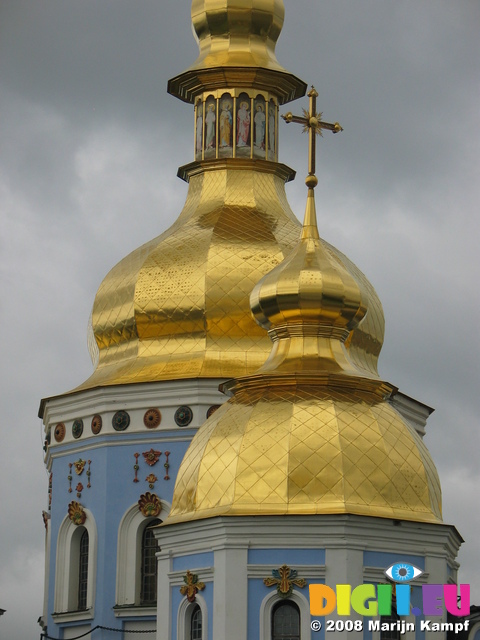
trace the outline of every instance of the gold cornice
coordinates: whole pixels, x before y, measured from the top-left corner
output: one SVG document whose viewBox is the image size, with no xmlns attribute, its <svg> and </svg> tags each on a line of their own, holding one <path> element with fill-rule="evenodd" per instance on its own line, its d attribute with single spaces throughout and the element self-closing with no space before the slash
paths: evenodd
<svg viewBox="0 0 480 640">
<path fill-rule="evenodd" d="M 254 88 L 263 91 L 267 91 L 277 96 L 279 103 L 283 104 L 304 96 L 308 85 L 292 74 L 285 71 L 280 71 L 256 67 L 230 67 L 220 66 L 215 68 L 205 69 L 191 69 L 169 80 L 167 87 L 169 93 L 188 103 L 194 103 L 196 97 L 202 93 L 208 91 L 239 86 Z"/>
<path fill-rule="evenodd" d="M 219 386 L 219 390 L 229 395 L 263 389 L 277 389 L 284 388 L 289 390 L 300 389 L 304 387 L 319 388 L 347 393 L 351 393 L 353 397 L 374 397 L 378 400 L 385 400 L 396 394 L 399 389 L 388 382 L 376 379 L 359 376 L 351 376 L 340 373 L 306 371 L 286 372 L 275 371 L 267 373 L 260 372 L 247 376 L 227 381 Z"/>
<path fill-rule="evenodd" d="M 236 158 L 222 158 L 210 160 L 195 161 L 178 168 L 177 176 L 188 183 L 192 177 L 204 174 L 208 172 L 227 170 L 244 171 L 254 171 L 259 173 L 270 174 L 278 177 L 286 183 L 291 181 L 295 178 L 296 172 L 285 164 L 258 159 Z"/>
</svg>

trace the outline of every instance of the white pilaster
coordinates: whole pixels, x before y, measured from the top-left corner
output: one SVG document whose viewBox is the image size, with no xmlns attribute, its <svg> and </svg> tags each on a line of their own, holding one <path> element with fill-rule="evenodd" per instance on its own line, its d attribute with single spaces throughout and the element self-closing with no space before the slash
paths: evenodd
<svg viewBox="0 0 480 640">
<path fill-rule="evenodd" d="M 248 586 L 247 569 L 248 551 L 245 543 L 237 544 L 229 542 L 224 546 L 215 550 L 214 595 L 213 640 L 247 640 L 247 602 Z"/>
</svg>

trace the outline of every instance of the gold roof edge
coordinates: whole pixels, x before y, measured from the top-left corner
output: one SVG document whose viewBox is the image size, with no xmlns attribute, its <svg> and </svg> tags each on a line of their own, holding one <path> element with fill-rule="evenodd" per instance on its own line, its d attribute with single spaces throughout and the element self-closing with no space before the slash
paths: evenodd
<svg viewBox="0 0 480 640">
<path fill-rule="evenodd" d="M 221 158 L 209 160 L 196 161 L 180 166 L 176 175 L 186 182 L 189 182 L 190 178 L 209 171 L 230 170 L 248 171 L 253 170 L 263 173 L 273 174 L 281 178 L 286 182 L 290 182 L 295 178 L 296 172 L 288 166 L 282 163 L 258 159 L 240 158 Z"/>
</svg>

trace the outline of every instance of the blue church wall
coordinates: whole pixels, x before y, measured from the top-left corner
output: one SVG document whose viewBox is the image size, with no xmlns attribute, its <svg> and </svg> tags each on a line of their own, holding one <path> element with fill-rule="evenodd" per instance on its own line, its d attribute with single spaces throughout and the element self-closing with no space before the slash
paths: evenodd
<svg viewBox="0 0 480 640">
<path fill-rule="evenodd" d="M 119 526 L 126 511 L 138 502 L 140 495 L 148 492 L 155 493 L 161 500 L 171 503 L 176 473 L 195 430 L 190 429 L 181 432 L 182 440 L 174 440 L 179 436 L 178 431 L 169 430 L 155 433 L 126 433 L 98 436 L 85 442 L 85 449 L 81 441 L 64 445 L 57 445 L 52 463 L 51 539 L 48 623 L 52 631 L 56 624 L 51 617 L 54 607 L 55 581 L 55 568 L 59 530 L 67 514 L 70 501 L 77 501 L 93 515 L 97 530 L 97 563 L 95 597 L 95 617 L 91 625 L 100 624 L 120 629 L 122 622 L 114 616 L 117 562 L 117 547 Z M 142 454 L 152 448 L 163 452 L 155 466 L 147 465 Z M 74 468 L 68 466 L 81 458 L 88 461 L 81 475 L 77 475 Z M 168 474 L 171 478 L 165 481 L 165 450 L 170 451 Z M 151 472 L 158 478 L 152 490 L 145 479 Z M 135 453 L 139 453 L 137 479 L 135 483 Z M 80 481 L 83 486 L 81 497 L 77 496 L 77 485 Z M 85 474 L 89 465 L 91 473 L 89 477 Z M 62 622 L 59 626 L 73 626 Z M 160 520 L 167 514 L 159 513 Z M 183 440 L 184 436 L 189 436 L 189 440 Z"/>
<path fill-rule="evenodd" d="M 214 563 L 214 552 L 207 552 L 205 553 L 200 553 L 182 556 L 180 556 L 173 558 L 172 567 L 172 571 L 191 570 L 200 568 L 213 567 Z"/>
<path fill-rule="evenodd" d="M 385 570 L 394 563 L 401 562 L 412 564 L 422 570 L 425 570 L 425 557 L 409 554 L 400 554 L 371 551 L 364 551 L 363 557 L 364 559 L 364 566 L 377 567 L 381 568 Z"/>
<path fill-rule="evenodd" d="M 248 552 L 248 564 L 272 564 L 280 566 L 285 563 L 295 569 L 294 565 L 325 565 L 325 549 L 250 549 Z"/>
</svg>

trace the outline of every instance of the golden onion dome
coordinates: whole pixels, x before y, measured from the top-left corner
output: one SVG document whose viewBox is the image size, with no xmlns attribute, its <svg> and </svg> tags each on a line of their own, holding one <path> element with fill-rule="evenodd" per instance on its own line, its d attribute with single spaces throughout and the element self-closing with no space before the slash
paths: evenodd
<svg viewBox="0 0 480 640">
<path fill-rule="evenodd" d="M 254 320 L 250 311 L 249 296 L 256 283 L 289 254 L 297 242 L 300 225 L 286 201 L 285 182 L 291 175 L 284 165 L 258 161 L 225 160 L 191 164 L 189 172 L 189 190 L 185 206 L 176 223 L 163 234 L 134 251 L 111 270 L 100 286 L 94 301 L 91 319 L 90 351 L 96 367 L 94 374 L 75 390 L 108 385 L 190 378 L 229 378 L 252 373 L 264 363 L 271 349 L 271 343 L 266 333 Z M 383 342 L 384 322 L 381 304 L 371 284 L 349 260 L 329 244 L 321 242 L 325 250 L 335 256 L 339 263 L 361 283 L 368 301 L 369 312 L 363 322 L 349 333 L 346 344 L 351 360 L 368 376 L 377 376 L 377 361 Z"/>
<path fill-rule="evenodd" d="M 327 253 L 319 239 L 315 217 L 313 186 L 309 190 L 305 219 L 300 241 L 287 258 L 260 281 L 252 292 L 252 307 L 258 322 L 268 329 L 274 344 L 269 358 L 257 373 L 232 380 L 223 386 L 234 394 L 197 432 L 179 468 L 170 513 L 165 525 L 216 516 L 350 514 L 434 523 L 441 522 L 441 489 L 435 466 L 420 436 L 387 401 L 395 388 L 373 376 L 365 376 L 351 360 L 343 341 L 364 316 L 369 302 L 362 285 L 334 256 Z"/>
</svg>

